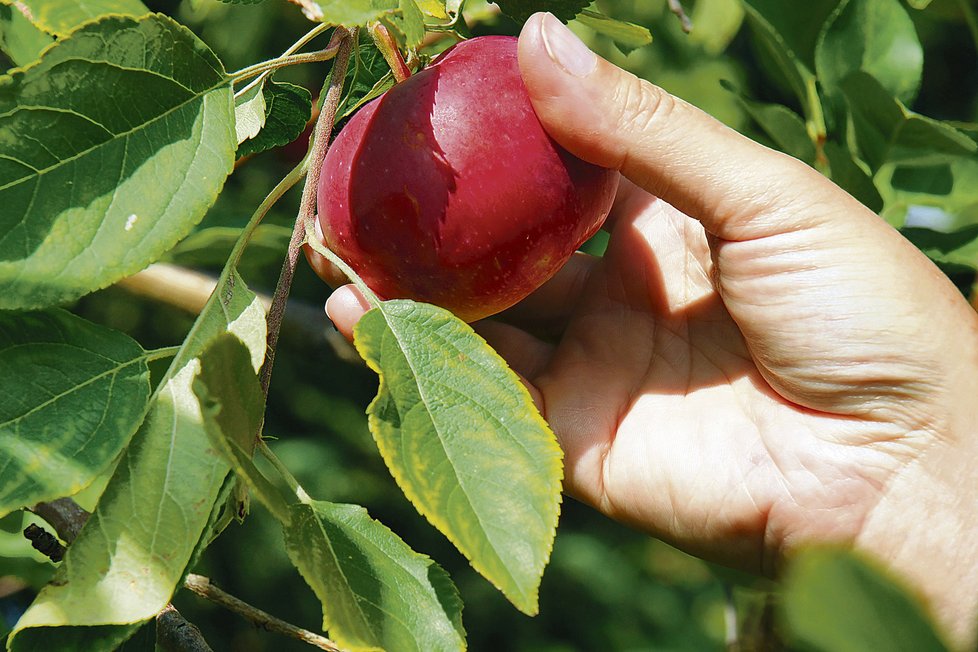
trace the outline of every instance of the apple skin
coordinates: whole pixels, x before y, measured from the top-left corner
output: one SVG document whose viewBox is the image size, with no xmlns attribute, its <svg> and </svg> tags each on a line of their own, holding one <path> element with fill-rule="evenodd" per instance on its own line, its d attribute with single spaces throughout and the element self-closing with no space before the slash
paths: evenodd
<svg viewBox="0 0 978 652">
<path fill-rule="evenodd" d="M 348 263 L 381 299 L 409 298 L 442 306 L 466 321 L 475 321 L 510 307 L 547 281 L 585 240 L 597 231 L 608 215 L 618 185 L 619 173 L 584 162 L 562 149 L 547 135 L 534 113 L 519 71 L 515 37 L 489 36 L 463 41 L 441 55 L 430 66 L 398 84 L 355 114 L 335 139 L 325 159 L 318 189 L 318 217 L 326 245 Z M 322 260 L 312 266 L 322 273 Z"/>
</svg>

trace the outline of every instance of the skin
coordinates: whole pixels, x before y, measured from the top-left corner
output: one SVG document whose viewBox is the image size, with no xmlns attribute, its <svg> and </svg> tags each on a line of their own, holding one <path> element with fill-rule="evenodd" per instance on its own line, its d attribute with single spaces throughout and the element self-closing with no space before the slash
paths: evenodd
<svg viewBox="0 0 978 652">
<path fill-rule="evenodd" d="M 772 576 L 800 544 L 840 543 L 877 556 L 918 593 L 957 646 L 973 645 L 978 599 L 978 403 L 978 316 L 943 274 L 906 240 L 856 200 L 805 164 L 748 140 L 688 104 L 590 54 L 551 15 L 537 14 L 525 24 L 519 46 L 521 71 L 536 112 L 551 136 L 579 158 L 620 171 L 625 179 L 606 227 L 611 234 L 608 252 L 599 260 L 577 254 L 549 283 L 494 322 L 481 322 L 479 330 L 525 379 L 565 451 L 565 490 L 610 516 L 703 557 Z M 367 305 L 349 285 L 332 295 L 326 311 L 347 337 Z"/>
</svg>

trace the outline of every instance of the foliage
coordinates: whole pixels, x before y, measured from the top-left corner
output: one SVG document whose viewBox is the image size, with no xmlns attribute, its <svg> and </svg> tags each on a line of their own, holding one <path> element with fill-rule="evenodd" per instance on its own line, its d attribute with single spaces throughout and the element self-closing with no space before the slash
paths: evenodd
<svg viewBox="0 0 978 652">
<path fill-rule="evenodd" d="M 178 592 L 185 572 L 203 570 L 249 601 L 311 629 L 323 629 L 346 649 L 701 649 L 722 642 L 724 593 L 706 565 L 567 502 L 558 529 L 560 450 L 517 377 L 472 329 L 435 307 L 401 301 L 380 304 L 357 327 L 357 354 L 328 334 L 317 312 L 287 315 L 267 398 L 258 376 L 267 354 L 264 291 L 273 288 L 296 214 L 292 185 L 302 177 L 307 123 L 332 77 L 324 57 L 293 55 L 293 42 L 312 55 L 334 27 L 382 23 L 413 67 L 468 34 L 513 33 L 534 10 L 554 7 L 599 53 L 703 107 L 732 126 L 817 168 L 898 228 L 967 292 L 972 292 L 978 258 L 978 22 L 968 1 L 814 0 L 803 5 L 772 0 L 698 0 L 691 8 L 694 30 L 686 36 L 665 2 L 511 0 L 494 5 L 453 0 L 146 1 L 0 0 L 0 46 L 9 69 L 0 84 L 0 515 L 0 623 L 10 649 L 131 649 L 147 640 L 144 626 L 171 600 L 230 650 L 289 648 Z M 869 564 L 821 550 L 801 558 L 785 583 L 777 634 L 804 649 L 941 649 L 941 641 L 910 598 Z M 70 495 L 94 513 L 58 568 L 32 551 L 21 535 L 31 504 Z M 197 316 L 125 290 L 135 273 L 160 260 L 216 274 L 214 291 Z M 336 124 L 395 83 L 383 55 L 363 30 L 350 61 Z M 301 268 L 292 290 L 300 305 L 321 303 L 326 291 Z M 752 581 L 737 591 L 736 602 L 748 614 L 764 603 L 768 585 Z"/>
</svg>

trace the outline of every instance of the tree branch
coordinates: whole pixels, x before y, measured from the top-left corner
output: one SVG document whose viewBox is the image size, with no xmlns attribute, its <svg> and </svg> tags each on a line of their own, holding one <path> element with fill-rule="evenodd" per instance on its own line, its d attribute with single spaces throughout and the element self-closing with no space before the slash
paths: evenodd
<svg viewBox="0 0 978 652">
<path fill-rule="evenodd" d="M 184 586 L 196 594 L 238 614 L 262 629 L 300 640 L 320 649 L 332 652 L 344 652 L 336 644 L 324 637 L 281 620 L 225 592 L 217 587 L 206 577 L 194 574 L 188 574 Z"/>
<path fill-rule="evenodd" d="M 267 342 L 265 360 L 260 373 L 261 387 L 267 397 L 280 329 L 301 246 L 305 236 L 304 224 L 307 217 L 315 215 L 317 194 L 321 169 L 328 147 L 337 110 L 342 98 L 342 91 L 352 48 L 358 37 L 357 29 L 349 31 L 339 26 L 332 36 L 330 47 L 337 47 L 337 52 L 330 75 L 330 81 L 319 116 L 317 120 L 307 161 L 307 174 L 297 217 L 286 256 L 267 316 Z"/>
<path fill-rule="evenodd" d="M 156 632 L 156 643 L 157 649 L 163 652 L 213 652 L 212 648 L 207 644 L 198 628 L 183 617 L 172 605 L 168 604 L 157 617 Z"/>
<path fill-rule="evenodd" d="M 668 0 L 668 4 L 669 10 L 679 18 L 683 31 L 687 34 L 691 32 L 693 26 L 692 22 L 686 13 L 680 1 L 681 0 Z"/>
</svg>

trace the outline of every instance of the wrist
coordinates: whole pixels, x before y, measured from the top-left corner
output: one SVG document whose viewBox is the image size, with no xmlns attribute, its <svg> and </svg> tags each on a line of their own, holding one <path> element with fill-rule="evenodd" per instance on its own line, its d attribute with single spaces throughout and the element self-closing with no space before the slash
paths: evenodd
<svg viewBox="0 0 978 652">
<path fill-rule="evenodd" d="M 978 622 L 978 409 L 971 407 L 973 397 L 958 405 L 970 406 L 958 418 L 951 437 L 936 440 L 932 447 L 896 476 L 888 486 L 882 500 L 866 519 L 856 540 L 856 547 L 869 552 L 884 562 L 902 579 L 910 584 L 952 645 L 965 649 L 973 649 L 977 640 L 976 629 Z M 976 387 L 974 378 L 971 384 L 958 387 Z"/>
</svg>

